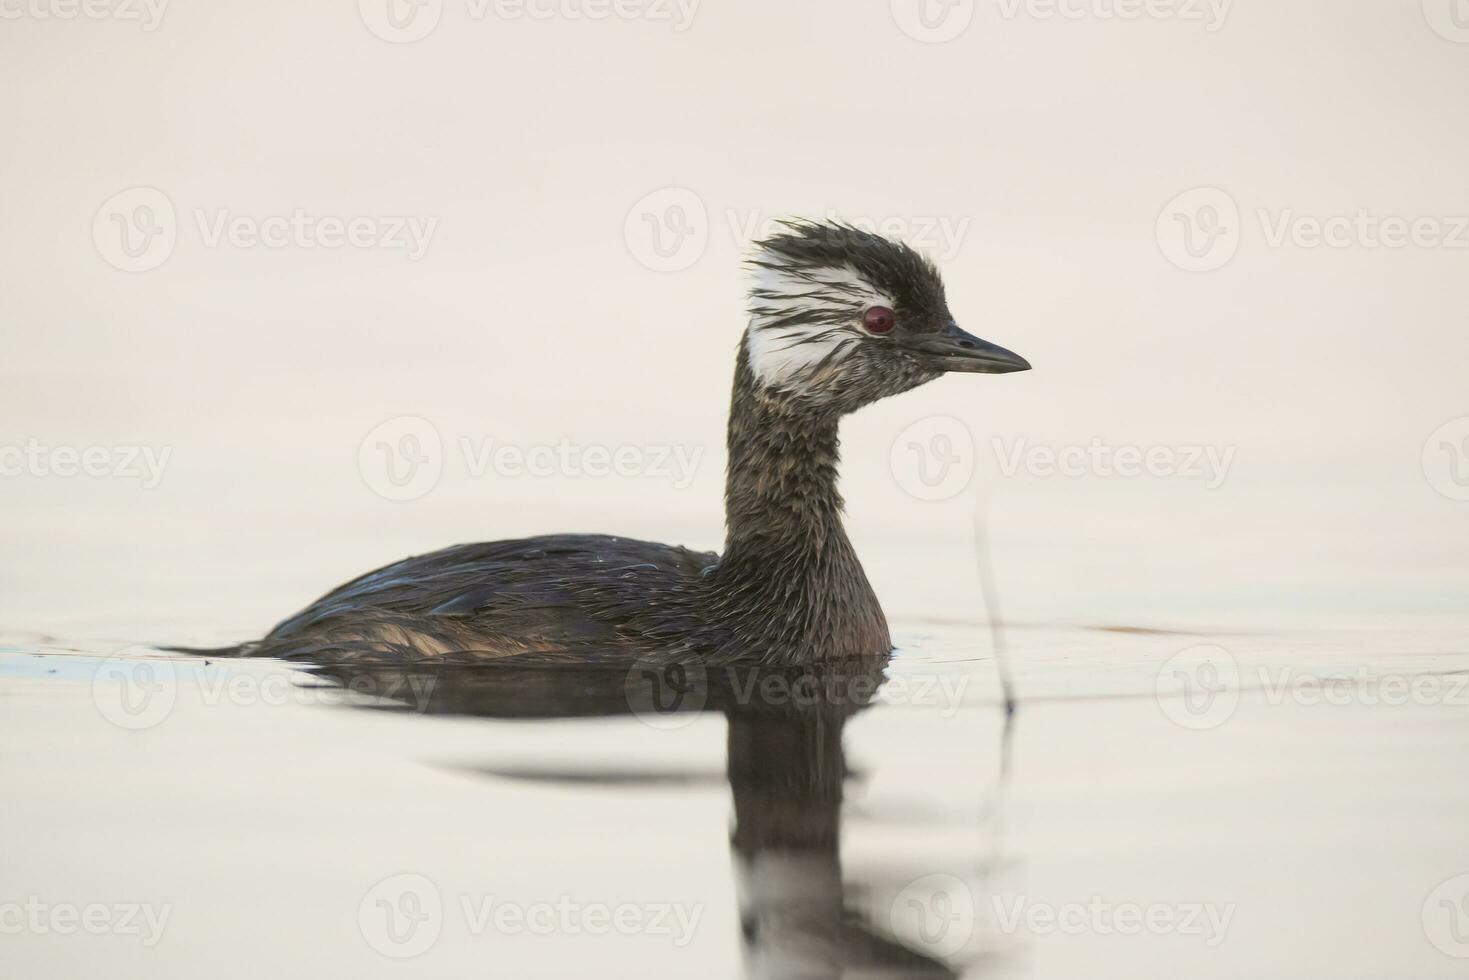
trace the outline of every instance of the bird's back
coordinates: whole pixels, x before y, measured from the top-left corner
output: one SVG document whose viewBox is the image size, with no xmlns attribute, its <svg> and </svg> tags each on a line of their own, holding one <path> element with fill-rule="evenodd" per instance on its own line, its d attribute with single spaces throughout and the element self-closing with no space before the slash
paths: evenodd
<svg viewBox="0 0 1469 980">
<path fill-rule="evenodd" d="M 476 662 L 514 656 L 529 659 L 624 659 L 636 655 L 654 639 L 673 643 L 697 627 L 697 604 L 687 601 L 705 569 L 717 563 L 717 555 L 664 544 L 603 535 L 551 535 L 539 537 L 455 546 L 397 562 L 343 584 L 274 628 L 267 637 L 243 650 L 249 655 L 318 662 L 347 661 L 395 662 L 431 659 L 446 662 Z"/>
</svg>

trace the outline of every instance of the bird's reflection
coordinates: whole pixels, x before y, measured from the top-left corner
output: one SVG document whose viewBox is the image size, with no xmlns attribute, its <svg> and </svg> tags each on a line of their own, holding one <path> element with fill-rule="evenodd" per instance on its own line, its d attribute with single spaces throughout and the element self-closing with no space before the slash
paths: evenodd
<svg viewBox="0 0 1469 980">
<path fill-rule="evenodd" d="M 850 977 L 958 977 L 959 966 L 939 956 L 921 927 L 900 938 L 883 914 L 858 911 L 852 899 L 861 889 L 844 880 L 840 842 L 843 796 L 849 777 L 843 750 L 843 729 L 849 719 L 872 705 L 884 681 L 885 661 L 793 669 L 751 666 L 714 668 L 647 663 L 628 669 L 558 666 L 507 666 L 449 667 L 341 665 L 320 668 L 319 675 L 365 697 L 362 703 L 382 709 L 513 719 L 589 718 L 634 714 L 655 725 L 676 721 L 687 712 L 722 712 L 728 723 L 726 776 L 735 804 L 731 846 L 736 872 L 747 976 L 785 980 Z M 642 782 L 661 786 L 695 776 L 606 774 L 620 786 Z M 520 772 L 496 775 L 584 782 L 597 774 Z M 1008 722 L 1001 748 L 1008 745 Z"/>
</svg>

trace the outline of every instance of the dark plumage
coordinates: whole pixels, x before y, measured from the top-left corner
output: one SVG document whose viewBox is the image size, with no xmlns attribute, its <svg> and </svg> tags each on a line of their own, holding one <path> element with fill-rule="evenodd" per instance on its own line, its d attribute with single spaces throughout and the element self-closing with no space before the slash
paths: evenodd
<svg viewBox="0 0 1469 980">
<path fill-rule="evenodd" d="M 553 661 L 625 660 L 642 657 L 796 664 L 885 655 L 891 647 L 886 621 L 842 526 L 837 480 L 839 419 L 859 407 L 925 383 L 945 372 L 1001 373 L 1029 368 L 1023 358 L 960 331 L 949 314 L 941 279 L 932 264 L 901 244 L 842 225 L 799 222 L 759 245 L 752 260 L 751 323 L 740 346 L 728 423 L 727 536 L 724 557 L 661 544 L 597 535 L 561 535 L 459 546 L 395 563 L 341 586 L 238 653 L 320 662 L 480 661 L 507 657 Z"/>
</svg>

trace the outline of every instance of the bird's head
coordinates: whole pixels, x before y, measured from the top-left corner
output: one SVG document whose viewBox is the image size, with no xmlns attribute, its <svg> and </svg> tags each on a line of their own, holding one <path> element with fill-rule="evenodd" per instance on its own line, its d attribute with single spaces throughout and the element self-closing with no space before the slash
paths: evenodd
<svg viewBox="0 0 1469 980">
<path fill-rule="evenodd" d="M 755 384 L 765 391 L 815 408 L 848 412 L 876 400 L 914 388 L 949 372 L 1000 374 L 1030 369 L 1029 363 L 1020 356 L 961 330 L 948 309 L 943 283 L 935 266 L 907 245 L 844 224 L 791 221 L 780 232 L 756 244 L 749 262 L 754 281 L 750 293 L 750 321 L 742 351 Z"/>
</svg>

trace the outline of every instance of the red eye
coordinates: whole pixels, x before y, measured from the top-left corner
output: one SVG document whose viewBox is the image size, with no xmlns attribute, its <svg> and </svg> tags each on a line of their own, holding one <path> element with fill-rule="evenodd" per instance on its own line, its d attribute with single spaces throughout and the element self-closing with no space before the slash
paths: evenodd
<svg viewBox="0 0 1469 980">
<path fill-rule="evenodd" d="M 870 332 L 876 334 L 884 334 L 890 332 L 895 327 L 895 315 L 892 309 L 878 306 L 868 309 L 864 316 L 864 326 Z"/>
</svg>

